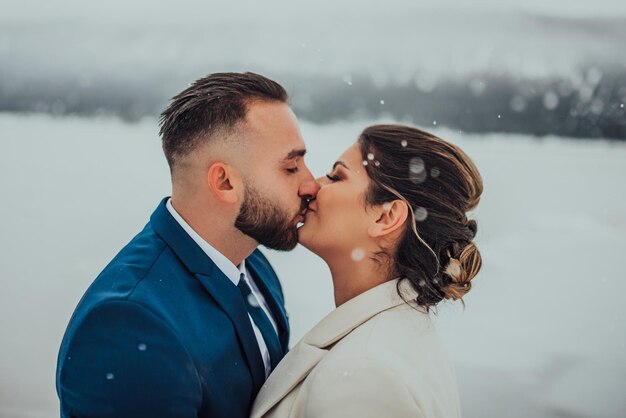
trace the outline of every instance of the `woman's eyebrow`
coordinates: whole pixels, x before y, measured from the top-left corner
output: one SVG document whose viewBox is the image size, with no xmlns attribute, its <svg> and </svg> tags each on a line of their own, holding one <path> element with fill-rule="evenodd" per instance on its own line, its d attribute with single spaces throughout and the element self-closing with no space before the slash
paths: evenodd
<svg viewBox="0 0 626 418">
<path fill-rule="evenodd" d="M 334 170 L 338 165 L 340 165 L 344 167 L 349 170 L 351 169 L 342 161 L 336 161 L 334 164 L 332 169 Z"/>
</svg>

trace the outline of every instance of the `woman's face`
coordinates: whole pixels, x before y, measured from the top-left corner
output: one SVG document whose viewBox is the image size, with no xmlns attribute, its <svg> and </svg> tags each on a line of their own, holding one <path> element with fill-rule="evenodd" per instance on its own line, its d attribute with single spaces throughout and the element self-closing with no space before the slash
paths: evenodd
<svg viewBox="0 0 626 418">
<path fill-rule="evenodd" d="M 317 180 L 320 186 L 316 199 L 311 202 L 305 218 L 305 224 L 298 230 L 299 242 L 305 247 L 324 258 L 328 257 L 342 256 L 351 257 L 356 261 L 364 256 L 364 252 L 371 245 L 372 239 L 368 234 L 368 228 L 371 224 L 373 215 L 367 208 L 365 201 L 365 195 L 371 183 L 364 166 L 358 143 L 355 143 L 340 156 L 326 176 L 322 177 Z"/>
</svg>

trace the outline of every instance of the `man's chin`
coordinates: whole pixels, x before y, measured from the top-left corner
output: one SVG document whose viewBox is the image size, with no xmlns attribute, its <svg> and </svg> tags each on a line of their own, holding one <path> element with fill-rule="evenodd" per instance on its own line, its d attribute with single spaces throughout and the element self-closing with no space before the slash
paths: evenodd
<svg viewBox="0 0 626 418">
<path fill-rule="evenodd" d="M 278 236 L 279 239 L 269 241 L 261 242 L 259 243 L 267 248 L 277 251 L 291 251 L 297 246 L 298 242 L 298 231 L 295 225 L 293 229 L 285 231 Z"/>
</svg>

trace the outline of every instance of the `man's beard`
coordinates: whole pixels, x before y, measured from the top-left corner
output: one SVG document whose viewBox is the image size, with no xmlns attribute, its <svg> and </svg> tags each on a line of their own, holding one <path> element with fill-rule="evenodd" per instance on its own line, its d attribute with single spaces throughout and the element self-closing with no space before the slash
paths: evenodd
<svg viewBox="0 0 626 418">
<path fill-rule="evenodd" d="M 288 251 L 294 249 L 298 242 L 298 237 L 297 224 L 295 221 L 295 216 L 292 218 L 274 203 L 267 198 L 260 195 L 257 190 L 250 186 L 246 185 L 244 199 L 239 213 L 235 222 L 235 227 L 245 234 L 251 237 L 261 244 L 268 248 L 280 251 Z M 304 201 L 302 209 L 306 207 Z"/>
</svg>

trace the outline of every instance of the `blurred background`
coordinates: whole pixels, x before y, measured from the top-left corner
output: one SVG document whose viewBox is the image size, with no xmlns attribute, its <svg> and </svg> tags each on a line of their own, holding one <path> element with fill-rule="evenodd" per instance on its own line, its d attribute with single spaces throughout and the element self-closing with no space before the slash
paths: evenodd
<svg viewBox="0 0 626 418">
<path fill-rule="evenodd" d="M 54 378 L 57 351 L 69 317 L 85 289 L 119 249 L 141 229 L 162 196 L 170 194 L 169 175 L 159 144 L 157 117 L 171 97 L 199 77 L 215 71 L 256 71 L 277 80 L 289 90 L 309 151 L 307 163 L 316 176 L 321 176 L 367 125 L 383 122 L 413 123 L 461 146 L 474 159 L 485 180 L 484 197 L 474 214 L 484 266 L 466 300 L 467 307 L 443 304 L 434 319 L 456 365 L 464 417 L 626 417 L 626 311 L 622 299 L 626 286 L 621 250 L 626 232 L 626 60 L 626 2 L 610 0 L 589 2 L 484 0 L 476 2 L 391 0 L 370 5 L 357 1 L 265 1 L 198 2 L 185 0 L 172 4 L 114 0 L 103 2 L 68 0 L 49 2 L 3 0 L 0 18 L 0 238 L 0 417 L 58 417 Z M 283 281 L 293 329 L 292 345 L 333 307 L 330 275 L 321 261 L 301 247 L 287 254 L 265 250 Z"/>
</svg>

